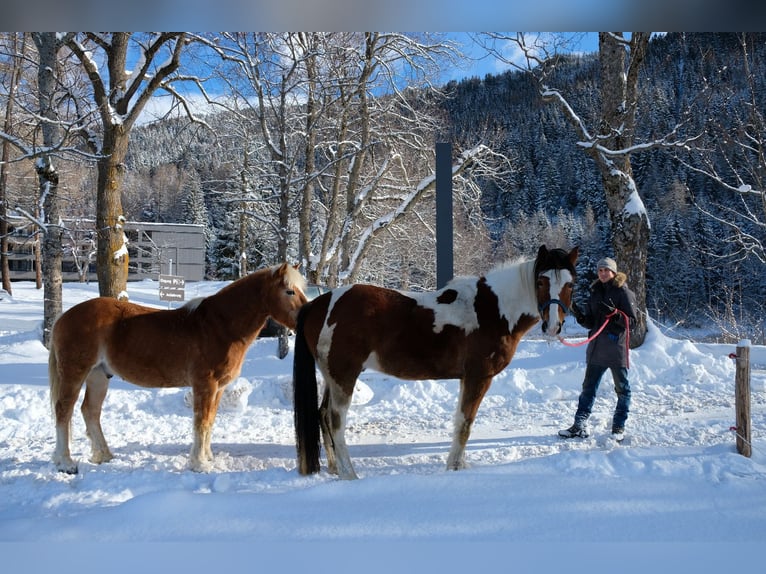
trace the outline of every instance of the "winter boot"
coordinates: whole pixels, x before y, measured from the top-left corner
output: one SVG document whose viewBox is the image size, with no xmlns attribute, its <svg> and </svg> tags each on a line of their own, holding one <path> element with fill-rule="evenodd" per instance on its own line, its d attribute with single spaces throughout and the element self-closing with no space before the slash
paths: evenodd
<svg viewBox="0 0 766 574">
<path fill-rule="evenodd" d="M 586 428 L 579 426 L 575 424 L 567 429 L 563 429 L 558 432 L 558 435 L 563 438 L 588 438 L 589 434 Z"/>
</svg>

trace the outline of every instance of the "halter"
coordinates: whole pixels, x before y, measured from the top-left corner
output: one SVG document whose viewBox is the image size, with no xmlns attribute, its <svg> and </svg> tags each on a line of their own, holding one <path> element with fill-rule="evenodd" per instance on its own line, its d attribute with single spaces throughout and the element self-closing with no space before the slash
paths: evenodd
<svg viewBox="0 0 766 574">
<path fill-rule="evenodd" d="M 546 302 L 538 305 L 538 310 L 542 319 L 542 314 L 550 305 L 555 304 L 562 308 L 565 314 L 570 314 L 571 312 L 569 308 L 559 299 L 552 298 Z"/>
<path fill-rule="evenodd" d="M 543 312 L 549 307 L 553 304 L 558 305 L 564 311 L 565 315 L 571 313 L 569 308 L 559 299 L 555 298 L 550 298 L 547 302 L 538 304 L 538 312 L 542 321 L 543 319 Z M 541 277 L 548 270 L 538 273 L 537 278 Z"/>
</svg>

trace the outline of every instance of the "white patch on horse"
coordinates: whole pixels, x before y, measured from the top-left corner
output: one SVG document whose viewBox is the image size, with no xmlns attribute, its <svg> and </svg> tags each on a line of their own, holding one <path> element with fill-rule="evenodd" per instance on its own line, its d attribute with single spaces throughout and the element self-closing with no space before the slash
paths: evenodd
<svg viewBox="0 0 766 574">
<path fill-rule="evenodd" d="M 511 329 L 516 324 L 523 313 L 535 317 L 539 315 L 535 290 L 536 282 L 534 276 L 534 260 L 520 264 L 506 265 L 494 269 L 485 276 L 487 284 L 497 297 L 500 315 L 506 319 Z"/>
<path fill-rule="evenodd" d="M 363 364 L 363 369 L 369 369 L 374 370 L 380 372 L 384 372 L 379 361 L 378 354 L 372 351 Z"/>
<path fill-rule="evenodd" d="M 455 278 L 439 291 L 419 293 L 413 292 L 402 293 L 415 300 L 421 307 L 432 310 L 434 314 L 434 322 L 433 329 L 435 333 L 440 333 L 446 325 L 452 325 L 463 329 L 466 334 L 479 328 L 478 318 L 475 311 L 474 302 L 477 294 L 476 277 L 471 277 Z M 456 292 L 456 299 L 450 303 L 441 303 L 437 300 L 444 292 L 450 290 Z"/>
<path fill-rule="evenodd" d="M 346 286 L 331 290 L 331 297 L 325 317 L 325 322 L 320 332 L 317 343 L 317 356 L 328 357 L 332 344 L 333 333 L 336 325 L 330 326 L 328 322 L 334 308 L 339 299 L 352 287 Z"/>
</svg>

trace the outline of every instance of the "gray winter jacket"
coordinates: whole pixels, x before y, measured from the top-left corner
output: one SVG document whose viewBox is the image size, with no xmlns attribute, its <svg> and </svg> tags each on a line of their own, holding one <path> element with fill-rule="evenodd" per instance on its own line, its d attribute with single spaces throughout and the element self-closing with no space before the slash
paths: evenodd
<svg viewBox="0 0 766 574">
<path fill-rule="evenodd" d="M 628 351 L 626 327 L 630 328 L 636 322 L 636 296 L 626 285 L 627 277 L 623 272 L 618 272 L 610 282 L 603 283 L 598 279 L 591 284 L 590 296 L 586 307 L 575 315 L 577 322 L 589 330 L 589 338 L 605 323 L 607 317 L 615 308 L 627 315 L 630 324 L 626 325 L 623 315 L 618 313 L 609 318 L 609 322 L 601 333 L 587 345 L 586 363 L 611 368 L 628 366 Z"/>
</svg>

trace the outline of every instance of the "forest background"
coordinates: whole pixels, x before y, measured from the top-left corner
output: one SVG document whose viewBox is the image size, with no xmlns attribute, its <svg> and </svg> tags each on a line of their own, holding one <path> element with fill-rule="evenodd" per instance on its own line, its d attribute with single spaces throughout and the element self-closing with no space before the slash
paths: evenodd
<svg viewBox="0 0 766 574">
<path fill-rule="evenodd" d="M 439 141 L 453 144 L 456 274 L 479 274 L 505 259 L 533 255 L 538 245 L 581 247 L 579 294 L 593 279 L 596 259 L 614 253 L 610 220 L 599 173 L 564 113 L 542 99 L 536 77 L 522 66 L 499 74 L 440 83 L 441 71 L 462 57 L 448 39 L 426 35 L 304 34 L 223 34 L 197 35 L 173 75 L 177 88 L 164 83 L 162 92 L 171 104 L 160 118 L 145 113 L 132 131 L 121 175 L 121 198 L 124 218 L 131 221 L 199 223 L 207 237 L 207 273 L 210 278 L 231 279 L 249 270 L 286 259 L 301 262 L 310 280 L 332 286 L 356 280 L 415 290 L 435 288 L 434 146 Z M 763 272 L 766 213 L 763 157 L 766 35 L 759 34 L 671 33 L 652 37 L 640 72 L 636 141 L 656 142 L 675 132 L 684 145 L 648 145 L 632 154 L 632 173 L 650 222 L 646 278 L 646 310 L 657 322 L 689 332 L 716 324 L 720 341 L 747 338 L 763 343 L 766 276 Z M 60 136 L 56 152 L 61 217 L 93 218 L 96 212 L 97 156 L 88 149 L 86 124 L 99 113 L 89 105 L 86 80 L 72 53 L 59 52 L 59 83 L 56 89 Z M 36 94 L 38 54 L 22 34 L 1 33 L 0 78 L 6 113 L 3 134 L 42 144 Z M 585 120 L 599 118 L 599 54 L 568 53 L 560 55 L 546 76 Z M 45 201 L 40 193 L 38 156 L 4 145 L 3 170 L 4 207 L 36 226 Z"/>
</svg>

